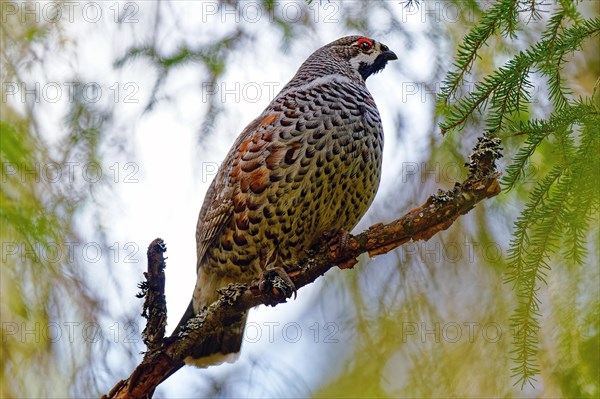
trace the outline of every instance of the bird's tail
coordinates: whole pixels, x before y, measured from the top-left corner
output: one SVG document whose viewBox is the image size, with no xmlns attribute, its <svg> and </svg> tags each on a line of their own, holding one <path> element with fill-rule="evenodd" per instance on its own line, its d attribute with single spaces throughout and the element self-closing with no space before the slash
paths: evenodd
<svg viewBox="0 0 600 399">
<path fill-rule="evenodd" d="M 232 363 L 238 359 L 242 343 L 245 326 L 248 312 L 244 312 L 225 321 L 223 328 L 201 341 L 196 343 L 190 356 L 185 359 L 186 364 L 203 368 L 225 362 Z M 174 336 L 183 330 L 189 319 L 195 316 L 192 301 L 188 307 L 173 333 Z"/>
</svg>

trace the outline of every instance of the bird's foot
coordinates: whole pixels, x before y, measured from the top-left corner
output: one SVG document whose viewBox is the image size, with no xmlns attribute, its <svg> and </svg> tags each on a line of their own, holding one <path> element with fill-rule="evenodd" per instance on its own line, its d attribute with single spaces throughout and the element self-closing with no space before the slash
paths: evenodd
<svg viewBox="0 0 600 399">
<path fill-rule="evenodd" d="M 276 304 L 286 302 L 286 299 L 291 297 L 293 295 L 296 299 L 296 287 L 284 269 L 280 267 L 274 267 L 266 270 L 262 273 L 258 281 L 257 287 L 258 291 L 257 294 L 262 294 L 267 296 L 269 300 L 267 305 L 275 306 Z"/>
</svg>

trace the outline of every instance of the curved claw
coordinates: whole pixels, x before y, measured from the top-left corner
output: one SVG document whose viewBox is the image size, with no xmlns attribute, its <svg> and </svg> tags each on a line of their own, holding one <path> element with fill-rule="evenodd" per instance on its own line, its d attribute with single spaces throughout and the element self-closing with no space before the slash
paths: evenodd
<svg viewBox="0 0 600 399">
<path fill-rule="evenodd" d="M 258 286 L 260 293 L 265 294 L 274 300 L 268 304 L 272 305 L 287 301 L 285 300 L 293 295 L 295 300 L 297 296 L 297 289 L 287 273 L 281 267 L 277 267 L 264 271 L 259 280 Z"/>
</svg>

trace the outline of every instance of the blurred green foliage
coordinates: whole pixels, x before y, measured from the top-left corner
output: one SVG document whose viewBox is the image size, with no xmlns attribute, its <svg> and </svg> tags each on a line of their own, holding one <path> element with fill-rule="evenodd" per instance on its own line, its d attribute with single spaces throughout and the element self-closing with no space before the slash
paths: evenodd
<svg viewBox="0 0 600 399">
<path fill-rule="evenodd" d="M 347 272 L 334 271 L 323 277 L 318 294 L 298 297 L 306 303 L 306 320 L 318 313 L 339 327 L 340 350 L 320 347 L 305 351 L 295 370 L 279 370 L 281 347 L 263 356 L 267 378 L 251 381 L 270 396 L 288 395 L 292 386 L 297 396 L 334 397 L 510 397 L 514 396 L 593 397 L 600 395 L 600 316 L 598 242 L 598 132 L 598 18 L 592 2 L 461 1 L 379 2 L 360 0 L 344 2 L 297 2 L 306 15 L 315 16 L 314 8 L 336 12 L 336 28 L 377 38 L 394 37 L 389 47 L 404 46 L 399 69 L 388 68 L 381 77 L 396 89 L 405 80 L 439 92 L 437 115 L 432 104 L 429 119 L 438 118 L 444 138 L 433 123 L 421 144 L 426 149 L 409 160 L 421 168 L 415 179 L 398 179 L 371 212 L 371 223 L 388 220 L 421 203 L 430 194 L 453 185 L 476 137 L 489 128 L 502 138 L 505 145 L 504 194 L 481 205 L 426 243 L 411 243 Z M 60 126 L 61 138 L 48 138 L 42 104 L 27 100 L 17 104 L 6 101 L 7 82 L 20 84 L 40 80 L 55 67 L 46 60 L 57 53 L 77 57 L 78 35 L 60 22 L 8 15 L 10 1 L 2 3 L 2 102 L 0 106 L 0 153 L 3 167 L 0 212 L 2 238 L 1 319 L 3 328 L 0 397 L 99 396 L 124 375 L 107 364 L 108 348 L 116 350 L 125 365 L 133 363 L 134 354 L 109 342 L 93 347 L 83 342 L 32 340 L 23 327 L 75 320 L 94 323 L 111 311 L 105 293 L 86 274 L 87 264 L 81 259 L 53 261 L 47 252 L 81 239 L 81 215 L 91 217 L 98 242 L 106 247 L 106 233 L 92 187 L 84 180 L 55 183 L 39 178 L 40 170 L 23 176 L 21 170 L 36 170 L 36 166 L 75 161 L 105 164 L 112 154 L 131 144 L 114 124 L 120 110 L 115 105 L 90 104 L 77 89 Z M 280 13 L 287 3 L 263 0 L 256 3 L 273 17 L 259 29 L 247 23 L 223 23 L 222 30 L 200 24 L 196 32 L 179 31 L 168 24 L 186 3 L 145 2 L 155 20 L 131 27 L 121 22 L 121 36 L 142 37 L 110 60 L 115 71 L 139 61 L 155 74 L 148 100 L 129 125 L 162 107 L 172 93 L 167 82 L 188 65 L 199 65 L 203 82 L 218 84 L 230 70 L 243 68 L 234 56 L 262 41 L 260 34 L 277 37 L 281 47 L 271 49 L 274 57 L 332 27 L 310 16 L 291 22 Z M 238 364 L 235 372 L 223 373 L 207 387 L 189 385 L 190 395 L 219 397 L 246 396 L 239 376 L 256 374 L 256 364 Z M 198 107 L 199 142 L 212 136 L 223 120 L 225 105 L 214 95 Z M 396 132 L 385 132 L 403 147 L 417 128 L 404 122 L 411 111 L 398 90 L 374 95 L 381 104 L 385 93 L 396 105 Z M 408 67 L 415 51 L 428 46 L 434 49 L 427 57 L 434 71 L 423 77 Z M 318 382 L 307 387 L 299 383 L 305 373 L 315 373 L 313 363 L 323 348 L 328 365 Z M 75 83 L 92 68 L 74 62 L 68 76 Z M 414 14 L 425 28 L 421 34 L 406 19 Z M 219 7 L 239 8 L 241 1 L 216 1 Z M 114 273 L 109 265 L 93 266 L 106 275 Z M 130 287 L 123 287 L 121 298 L 134 298 Z M 279 374 L 284 381 L 277 392 L 272 387 Z M 182 34 L 171 40 L 169 28 Z M 159 388 L 157 395 L 170 396 Z"/>
<path fill-rule="evenodd" d="M 471 91 L 450 105 L 450 99 L 472 68 L 480 50 L 495 33 L 516 40 L 524 27 L 518 22 L 523 13 L 528 13 L 531 19 L 540 19 L 543 5 L 535 3 L 523 4 L 508 0 L 495 2 L 459 46 L 453 70 L 448 73 L 439 99 L 445 119 L 440 124 L 442 132 L 467 126 L 467 119 L 477 113 L 477 117 L 483 119 L 486 128 L 503 138 L 518 136 L 525 138 L 507 169 L 503 182 L 508 190 L 516 188 L 523 179 L 526 167 L 536 155 L 547 153 L 554 154 L 545 163 L 533 189 L 529 193 L 525 208 L 517 219 L 507 257 L 509 270 L 507 281 L 514 284 L 519 303 L 511 318 L 511 326 L 516 331 L 513 352 L 513 375 L 521 386 L 533 382 L 540 371 L 537 355 L 539 347 L 540 311 L 539 284 L 545 284 L 555 261 L 552 257 L 558 252 L 563 259 L 553 267 L 565 267 L 564 262 L 584 267 L 591 255 L 597 257 L 597 227 L 600 196 L 600 110 L 590 94 L 588 98 L 578 99 L 573 96 L 575 89 L 567 85 L 569 57 L 572 53 L 581 50 L 584 43 L 600 36 L 600 18 L 585 19 L 578 10 L 576 1 L 562 1 L 553 9 L 543 10 L 552 13 L 543 30 L 539 41 L 520 51 L 501 67 L 479 81 Z M 534 70 L 545 79 L 553 111 L 547 119 L 521 119 L 521 115 L 529 116 L 535 87 L 530 78 Z M 597 80 L 593 91 L 599 89 Z"/>
</svg>

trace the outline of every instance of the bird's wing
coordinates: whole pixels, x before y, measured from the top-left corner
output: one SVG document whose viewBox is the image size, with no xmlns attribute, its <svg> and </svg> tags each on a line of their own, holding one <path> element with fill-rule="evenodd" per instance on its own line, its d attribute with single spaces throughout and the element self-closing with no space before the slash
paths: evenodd
<svg viewBox="0 0 600 399">
<path fill-rule="evenodd" d="M 197 252 L 197 267 L 199 267 L 202 259 L 207 249 L 215 238 L 230 221 L 233 214 L 233 203 L 231 199 L 233 188 L 227 184 L 228 182 L 223 180 L 225 173 L 221 173 L 223 168 L 222 167 L 208 189 L 199 217 L 196 230 Z"/>
<path fill-rule="evenodd" d="M 234 214 L 235 195 L 240 192 L 240 188 L 252 183 L 252 173 L 247 173 L 248 169 L 241 164 L 248 165 L 251 169 L 253 163 L 265 163 L 265 157 L 275 149 L 270 140 L 265 140 L 271 130 L 271 137 L 274 122 L 279 118 L 278 113 L 260 116 L 251 122 L 243 131 L 233 145 L 218 171 L 208 190 L 200 212 L 196 231 L 197 249 L 197 268 L 199 268 L 208 248 L 231 221 Z M 262 151 L 260 159 L 254 157 L 259 146 L 263 148 L 267 146 L 271 147 L 271 151 Z M 248 161 L 248 157 L 255 158 Z"/>
</svg>

